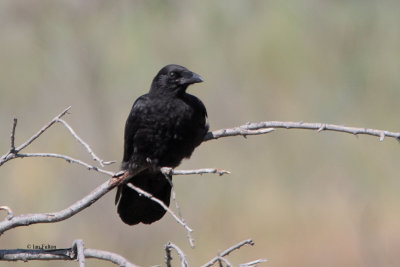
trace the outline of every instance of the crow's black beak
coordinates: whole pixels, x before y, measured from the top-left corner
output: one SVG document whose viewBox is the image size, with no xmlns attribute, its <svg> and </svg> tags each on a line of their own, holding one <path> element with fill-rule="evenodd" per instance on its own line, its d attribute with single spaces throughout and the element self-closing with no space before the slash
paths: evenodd
<svg viewBox="0 0 400 267">
<path fill-rule="evenodd" d="M 197 74 L 192 72 L 192 76 L 190 77 L 186 77 L 182 78 L 181 83 L 182 84 L 186 84 L 190 85 L 188 84 L 200 83 L 204 81 L 204 80 L 201 76 Z"/>
</svg>

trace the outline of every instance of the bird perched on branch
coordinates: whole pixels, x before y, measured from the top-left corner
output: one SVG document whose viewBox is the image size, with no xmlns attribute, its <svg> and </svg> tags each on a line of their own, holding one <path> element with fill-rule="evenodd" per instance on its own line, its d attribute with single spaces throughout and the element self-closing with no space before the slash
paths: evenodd
<svg viewBox="0 0 400 267">
<path fill-rule="evenodd" d="M 171 183 L 160 170 L 161 167 L 177 167 L 184 158 L 189 158 L 196 147 L 201 143 L 209 128 L 206 117 L 207 113 L 204 104 L 195 96 L 186 93 L 188 86 L 195 83 L 204 82 L 200 76 L 179 65 L 167 65 L 159 71 L 153 80 L 149 93 L 141 96 L 135 101 L 126 122 L 125 129 L 122 169 L 127 170 L 134 174 L 128 182 L 146 191 L 162 201 L 168 206 L 170 202 Z M 116 202 L 119 215 L 126 224 L 133 225 L 140 223 L 149 224 L 161 219 L 166 212 L 159 204 L 139 194 L 124 183 L 117 188 Z"/>
</svg>

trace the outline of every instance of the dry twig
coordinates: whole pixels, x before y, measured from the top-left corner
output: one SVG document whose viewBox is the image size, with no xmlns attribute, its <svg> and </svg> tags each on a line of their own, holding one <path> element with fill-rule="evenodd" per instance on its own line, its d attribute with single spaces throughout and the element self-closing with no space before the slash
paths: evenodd
<svg viewBox="0 0 400 267">
<path fill-rule="evenodd" d="M 167 168 L 163 167 L 165 168 L 161 168 L 161 172 L 164 174 L 165 178 L 169 183 L 171 187 L 171 196 L 175 205 L 175 207 L 178 213 L 179 219 L 180 217 L 182 221 L 185 225 L 186 224 L 185 220 L 181 212 L 180 207 L 178 203 L 174 186 L 171 178 L 174 171 L 172 168 Z M 195 242 L 193 237 L 192 236 L 191 231 L 187 231 L 187 236 L 191 247 L 193 248 L 195 247 L 194 242 Z"/>
<path fill-rule="evenodd" d="M 250 239 L 247 240 L 245 240 L 229 248 L 221 253 L 217 256 L 212 259 L 208 262 L 205 264 L 201 266 L 204 267 L 209 267 L 213 265 L 218 261 L 219 261 L 222 256 L 222 258 L 228 255 L 233 251 L 239 249 L 243 246 L 245 245 L 249 245 L 253 246 L 254 244 L 254 242 Z"/>
<path fill-rule="evenodd" d="M 175 220 L 185 228 L 188 232 L 192 232 L 193 230 L 183 221 L 167 206 L 160 200 L 149 193 L 137 187 L 130 183 L 128 183 L 127 186 L 136 191 L 141 195 L 146 197 L 156 202 L 157 203 L 169 213 L 170 213 Z"/>
<path fill-rule="evenodd" d="M 79 137 L 68 123 L 61 119 L 57 119 L 57 123 L 58 122 L 64 125 L 69 131 L 74 138 L 86 149 L 91 156 L 92 156 L 93 160 L 98 161 L 101 166 L 103 167 L 110 164 L 115 163 L 115 161 L 105 161 L 101 159 L 95 154 L 87 143 Z"/>
</svg>

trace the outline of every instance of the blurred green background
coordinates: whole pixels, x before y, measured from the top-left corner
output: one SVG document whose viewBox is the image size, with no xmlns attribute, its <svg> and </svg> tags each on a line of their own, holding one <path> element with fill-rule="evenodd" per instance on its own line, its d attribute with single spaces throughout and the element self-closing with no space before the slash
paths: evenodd
<svg viewBox="0 0 400 267">
<path fill-rule="evenodd" d="M 152 79 L 161 67 L 170 63 L 181 64 L 203 76 L 207 82 L 191 87 L 189 91 L 202 99 L 208 110 L 211 129 L 228 128 L 250 122 L 270 120 L 322 122 L 400 131 L 400 1 L 361 1 L 228 1 L 160 1 L 3 0 L 0 5 L 0 154 L 7 153 L 12 117 L 18 117 L 16 143 L 20 144 L 66 107 L 72 105 L 71 114 L 65 118 L 81 137 L 105 160 L 121 160 L 124 123 L 133 101 L 148 90 Z M 151 226 L 128 227 L 119 220 L 114 204 L 115 191 L 108 194 L 88 209 L 63 222 L 22 227 L 6 232 L 0 239 L 0 248 L 25 248 L 29 244 L 51 244 L 58 248 L 69 247 L 75 238 L 83 239 L 87 247 L 117 252 L 139 266 L 164 265 L 164 245 L 171 240 L 185 251 L 192 266 L 203 264 L 221 251 L 244 239 L 253 238 L 257 246 L 236 251 L 228 258 L 235 264 L 265 257 L 271 261 L 264 266 L 400 266 L 400 209 L 399 144 L 394 140 L 379 141 L 373 137 L 299 130 L 278 130 L 265 136 L 226 138 L 205 143 L 198 148 L 190 160 L 183 163 L 180 169 L 214 167 L 230 170 L 232 175 L 178 176 L 174 178 L 178 200 L 186 220 L 195 231 L 196 249 L 190 249 L 184 229 L 168 215 Z M 0 168 L 0 204 L 10 206 L 16 214 L 58 211 L 87 194 L 108 177 L 56 159 L 27 159 L 9 161 Z M 62 153 L 90 162 L 91 158 L 60 124 L 49 130 L 25 151 Z M 76 262 L 46 262 L 14 263 L 0 262 L 0 266 L 76 266 Z M 88 266 L 108 266 L 112 264 L 88 259 Z M 117 162 L 109 170 L 118 170 Z M 180 264 L 176 255 L 174 265 Z"/>
</svg>

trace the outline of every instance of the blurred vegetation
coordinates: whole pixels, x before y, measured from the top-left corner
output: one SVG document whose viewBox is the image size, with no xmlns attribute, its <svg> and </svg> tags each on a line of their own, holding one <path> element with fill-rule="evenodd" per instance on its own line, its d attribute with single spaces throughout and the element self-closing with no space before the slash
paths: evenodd
<svg viewBox="0 0 400 267">
<path fill-rule="evenodd" d="M 400 1 L 361 1 L 266 1 L 262 0 L 244 1 L 165 1 L 46 0 L 32 1 L 3 0 L 0 4 L 0 150 L 2 155 L 9 149 L 9 135 L 13 116 L 18 117 L 16 143 L 20 144 L 67 106 L 72 105 L 72 113 L 65 118 L 104 160 L 120 160 L 122 155 L 122 136 L 125 119 L 134 100 L 149 89 L 151 80 L 161 67 L 170 63 L 181 64 L 202 75 L 207 82 L 188 89 L 206 104 L 212 129 L 231 127 L 251 121 L 280 120 L 322 122 L 399 131 L 400 91 Z M 185 251 L 194 267 L 204 263 L 222 250 L 244 239 L 253 238 L 257 246 L 242 249 L 229 257 L 234 264 L 262 257 L 270 259 L 269 266 L 399 266 L 400 234 L 399 157 L 400 147 L 393 139 L 378 143 L 378 138 L 366 137 L 355 138 L 346 134 L 290 130 L 278 130 L 268 135 L 248 138 L 227 138 L 203 144 L 181 168 L 217 167 L 230 170 L 232 175 L 219 177 L 213 175 L 174 177 L 177 194 L 185 219 L 195 231 L 196 249 L 190 249 L 183 229 L 169 216 L 150 226 L 128 227 L 119 220 L 114 205 L 114 193 L 110 193 L 91 207 L 66 221 L 11 230 L 0 237 L 0 248 L 24 248 L 29 244 L 50 244 L 68 248 L 74 239 L 81 238 L 87 247 L 113 251 L 139 265 L 148 266 L 164 263 L 163 245 L 170 239 Z M 0 204 L 11 206 L 16 214 L 60 210 L 85 195 L 107 178 L 55 159 L 24 159 L 9 162 L 0 168 Z M 63 153 L 89 161 L 90 157 L 60 125 L 50 130 L 26 151 Z M 29 262 L 29 266 L 76 266 L 70 262 Z M 27 264 L 2 262 L 0 266 L 27 266 Z M 90 261 L 88 266 L 109 266 L 109 264 Z"/>
</svg>

